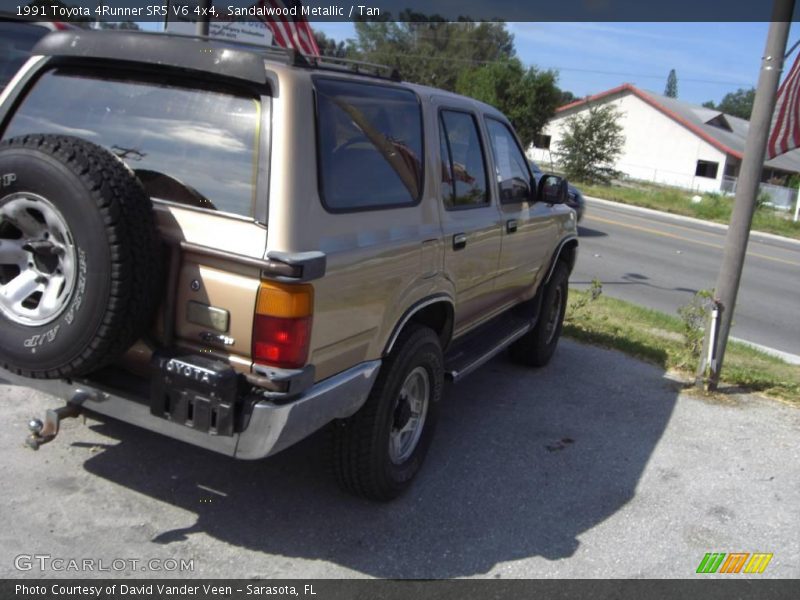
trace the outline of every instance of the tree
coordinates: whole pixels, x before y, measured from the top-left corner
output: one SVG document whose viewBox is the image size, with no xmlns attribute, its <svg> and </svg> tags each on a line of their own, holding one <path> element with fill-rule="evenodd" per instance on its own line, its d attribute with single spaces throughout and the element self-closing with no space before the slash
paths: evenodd
<svg viewBox="0 0 800 600">
<path fill-rule="evenodd" d="M 447 22 L 439 16 L 429 16 L 405 11 L 400 14 L 401 21 L 388 21 L 388 14 L 379 21 L 361 21 L 355 23 L 357 38 L 350 52 L 361 60 L 397 67 L 405 80 L 453 91 L 461 71 L 473 69 L 490 62 L 507 60 L 514 56 L 513 35 L 508 32 L 503 22 L 477 22 L 461 19 L 456 22 Z"/>
<path fill-rule="evenodd" d="M 533 67 L 526 69 L 518 59 L 514 58 L 499 62 L 487 64 L 477 69 L 463 71 L 457 80 L 456 87 L 457 93 L 470 96 L 494 106 L 503 112 L 513 124 L 525 147 L 531 144 L 534 138 L 554 114 L 561 101 L 562 93 L 556 85 L 557 74 L 552 71 L 539 71 Z"/>
<path fill-rule="evenodd" d="M 586 112 L 568 117 L 564 126 L 563 136 L 559 144 L 560 161 L 568 178 L 589 183 L 599 182 L 608 183 L 617 173 L 612 166 L 621 153 L 625 142 L 622 125 L 618 122 L 621 115 L 614 105 L 610 104 L 601 105 L 589 104 Z"/>
<path fill-rule="evenodd" d="M 678 94 L 678 86 L 677 77 L 675 69 L 671 69 L 668 76 L 664 92 L 664 96 L 672 98 L 677 98 Z"/>
<path fill-rule="evenodd" d="M 327 37 L 322 31 L 315 31 L 314 36 L 321 55 L 337 58 L 346 58 L 348 55 L 348 51 L 346 43 L 341 41 L 339 42 L 332 38 Z"/>
<path fill-rule="evenodd" d="M 559 100 L 559 106 L 563 106 L 571 103 L 579 99 L 571 92 L 563 90 L 561 92 L 561 96 Z"/>
<path fill-rule="evenodd" d="M 714 102 L 710 100 L 709 101 L 703 102 L 702 105 L 703 107 L 711 109 L 715 109 L 716 108 Z"/>
<path fill-rule="evenodd" d="M 716 108 L 722 112 L 744 119 L 749 120 L 752 110 L 755 97 L 755 88 L 745 89 L 741 88 L 736 91 L 726 94 Z"/>
</svg>

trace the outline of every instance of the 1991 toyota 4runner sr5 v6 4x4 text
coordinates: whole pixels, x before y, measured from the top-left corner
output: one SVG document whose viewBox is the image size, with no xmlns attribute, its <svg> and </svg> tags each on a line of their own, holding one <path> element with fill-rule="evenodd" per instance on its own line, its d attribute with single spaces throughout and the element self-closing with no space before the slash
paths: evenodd
<svg viewBox="0 0 800 600">
<path fill-rule="evenodd" d="M 566 180 L 547 174 L 536 184 L 516 134 L 504 115 L 488 105 L 443 91 L 404 83 L 386 68 L 306 57 L 289 51 L 228 45 L 209 39 L 138 33 L 67 31 L 45 36 L 0 99 L 0 378 L 66 398 L 66 405 L 31 423 L 33 448 L 55 437 L 60 419 L 84 411 L 109 416 L 236 458 L 258 459 L 278 452 L 326 425 L 332 430 L 332 455 L 339 482 L 351 492 L 383 501 L 401 494 L 418 471 L 430 444 L 445 379 L 457 380 L 508 346 L 513 359 L 532 366 L 547 364 L 557 345 L 567 298 L 567 282 L 577 254 L 576 216 L 565 204 Z"/>
</svg>

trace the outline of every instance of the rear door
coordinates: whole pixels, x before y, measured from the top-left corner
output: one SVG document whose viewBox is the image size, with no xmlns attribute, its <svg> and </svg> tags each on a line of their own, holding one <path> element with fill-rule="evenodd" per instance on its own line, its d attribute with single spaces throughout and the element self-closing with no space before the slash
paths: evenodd
<svg viewBox="0 0 800 600">
<path fill-rule="evenodd" d="M 471 111 L 442 104 L 438 109 L 438 119 L 440 154 L 439 203 L 445 246 L 445 271 L 454 283 L 457 303 L 455 330 L 456 335 L 489 316 L 501 241 L 499 213 L 490 193 L 486 151 L 483 144 L 477 115 Z"/>
</svg>

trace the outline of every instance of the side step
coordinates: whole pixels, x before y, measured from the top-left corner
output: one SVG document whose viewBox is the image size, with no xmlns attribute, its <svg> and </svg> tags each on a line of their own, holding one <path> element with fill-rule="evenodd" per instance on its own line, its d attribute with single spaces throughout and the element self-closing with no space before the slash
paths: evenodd
<svg viewBox="0 0 800 600">
<path fill-rule="evenodd" d="M 445 376 L 455 383 L 494 357 L 534 327 L 536 321 L 519 315 L 512 310 L 507 312 L 479 327 L 455 342 L 445 355 Z"/>
</svg>

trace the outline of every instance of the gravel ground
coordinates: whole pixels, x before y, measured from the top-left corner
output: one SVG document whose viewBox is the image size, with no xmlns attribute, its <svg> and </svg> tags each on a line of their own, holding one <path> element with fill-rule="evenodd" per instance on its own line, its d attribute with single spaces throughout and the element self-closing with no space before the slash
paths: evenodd
<svg viewBox="0 0 800 600">
<path fill-rule="evenodd" d="M 79 572 L 15 568 L 19 555 L 102 560 L 107 567 L 116 559 L 140 561 L 135 570 L 127 567 L 117 575 L 148 577 L 392 578 L 691 577 L 706 552 L 770 552 L 775 555 L 762 577 L 800 577 L 800 409 L 755 397 L 733 396 L 712 402 L 685 393 L 659 369 L 615 352 L 564 340 L 549 368 L 536 371 L 518 367 L 502 356 L 447 392 L 436 437 L 420 479 L 405 497 L 384 506 L 349 497 L 336 488 L 326 461 L 327 438 L 324 431 L 273 458 L 258 462 L 237 462 L 122 423 L 74 420 L 65 422 L 59 438 L 36 453 L 23 447 L 27 421 L 58 401 L 26 388 L 0 385 L 4 419 L 0 428 L 0 473 L 6 489 L 0 498 L 0 577 L 110 577 L 115 572 Z M 179 572 L 141 570 L 147 559 L 193 560 L 194 570 Z"/>
</svg>

